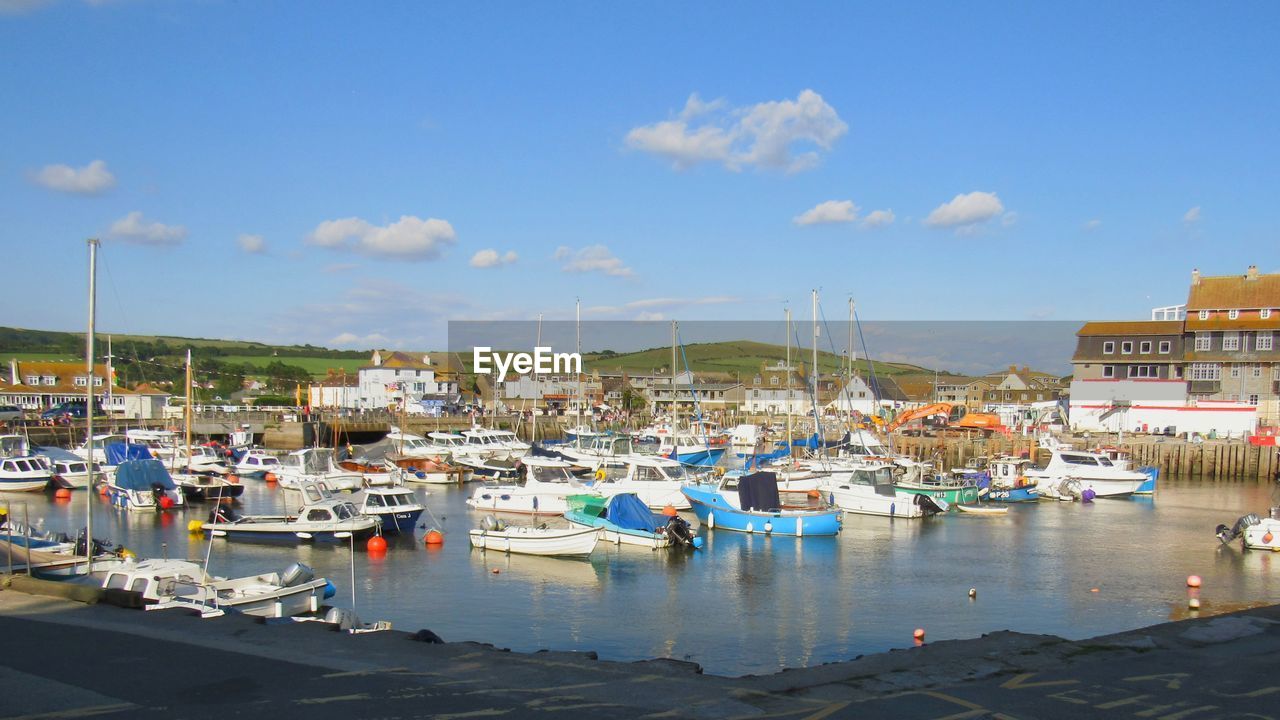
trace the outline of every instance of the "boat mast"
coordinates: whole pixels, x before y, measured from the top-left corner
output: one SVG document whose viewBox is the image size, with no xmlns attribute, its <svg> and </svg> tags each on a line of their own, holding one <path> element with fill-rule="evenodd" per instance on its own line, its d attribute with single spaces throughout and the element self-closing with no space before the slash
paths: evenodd
<svg viewBox="0 0 1280 720">
<path fill-rule="evenodd" d="M 86 366 L 88 379 L 86 386 L 86 424 L 88 455 L 88 482 L 86 496 L 86 576 L 91 569 L 93 553 L 92 522 L 93 499 L 95 495 L 94 432 L 93 420 L 95 412 L 94 401 L 94 342 L 96 318 L 96 255 L 100 242 L 97 238 L 89 238 L 87 242 L 89 254 L 88 303 L 88 324 L 86 338 Z"/>
<path fill-rule="evenodd" d="M 786 323 L 786 366 L 784 372 L 786 379 L 786 384 L 784 408 L 787 420 L 786 437 L 788 457 L 792 456 L 793 431 L 792 426 L 791 391 L 791 312 L 789 307 L 785 309 Z"/>
<path fill-rule="evenodd" d="M 576 446 L 581 448 L 582 444 L 580 433 L 582 429 L 582 406 L 584 399 L 583 380 L 582 375 L 585 368 L 579 367 L 577 374 L 577 399 L 575 436 Z M 580 323 L 581 319 L 580 298 L 575 298 L 575 317 L 576 351 L 579 358 L 581 358 L 581 332 Z"/>
<path fill-rule="evenodd" d="M 191 434 L 193 394 L 192 361 L 191 351 L 190 347 L 187 351 L 186 362 L 186 384 L 185 388 L 187 397 L 185 405 L 184 420 L 185 424 L 184 439 L 186 449 L 187 463 L 186 472 L 190 475 L 192 462 L 191 451 Z"/>
<path fill-rule="evenodd" d="M 674 454 L 675 442 L 674 434 L 676 431 L 676 397 L 677 375 L 676 367 L 677 355 L 677 326 L 676 321 L 671 320 L 672 348 L 671 373 L 671 397 L 670 420 L 670 428 L 672 436 L 673 448 Z"/>
<path fill-rule="evenodd" d="M 816 454 L 824 439 L 820 419 L 818 400 L 818 340 L 819 336 L 818 313 L 818 291 L 814 288 L 812 296 L 813 329 L 812 370 L 813 379 L 812 388 L 812 398 L 814 418 L 815 445 L 814 449 Z"/>
</svg>

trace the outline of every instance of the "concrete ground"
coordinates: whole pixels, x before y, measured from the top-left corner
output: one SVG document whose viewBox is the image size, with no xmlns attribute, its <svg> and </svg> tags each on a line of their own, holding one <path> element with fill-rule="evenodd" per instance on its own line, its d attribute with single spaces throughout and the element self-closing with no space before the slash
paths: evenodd
<svg viewBox="0 0 1280 720">
<path fill-rule="evenodd" d="M 0 590 L 0 718 L 210 718 L 253 717 L 466 719 L 471 718 L 835 718 L 1154 718 L 1158 720 L 1280 718 L 1280 605 L 1173 623 L 1081 641 L 1004 632 L 969 641 L 949 641 L 842 662 L 760 676 L 725 678 L 701 674 L 695 664 L 664 660 L 630 663 L 598 661 L 589 653 L 514 653 L 475 643 L 427 644 L 402 631 L 349 635 L 318 623 L 260 622 L 240 615 L 202 621 L 181 611 L 146 612 L 78 603 Z"/>
</svg>

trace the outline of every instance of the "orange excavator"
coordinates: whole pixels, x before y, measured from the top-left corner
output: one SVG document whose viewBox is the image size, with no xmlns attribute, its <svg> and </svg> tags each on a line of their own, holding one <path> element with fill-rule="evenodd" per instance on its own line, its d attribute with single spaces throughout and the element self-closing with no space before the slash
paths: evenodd
<svg viewBox="0 0 1280 720">
<path fill-rule="evenodd" d="M 929 405 L 901 412 L 885 426 L 885 431 L 890 432 L 910 422 L 938 416 L 945 416 L 945 429 L 976 430 L 991 433 L 1000 430 L 1003 426 L 997 414 L 969 412 L 965 406 L 951 403 L 935 403 Z"/>
</svg>

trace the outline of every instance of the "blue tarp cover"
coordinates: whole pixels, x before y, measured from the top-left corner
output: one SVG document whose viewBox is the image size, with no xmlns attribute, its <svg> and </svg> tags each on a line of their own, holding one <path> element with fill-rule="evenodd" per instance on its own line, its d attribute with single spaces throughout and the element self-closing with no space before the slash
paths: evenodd
<svg viewBox="0 0 1280 720">
<path fill-rule="evenodd" d="M 151 459 L 152 455 L 148 449 L 142 445 L 121 443 L 109 443 L 104 449 L 108 465 L 118 465 L 126 461 L 135 460 Z"/>
<path fill-rule="evenodd" d="M 176 487 L 164 465 L 159 460 L 149 459 L 147 460 L 130 460 L 119 463 L 116 472 L 115 486 L 129 490 L 144 491 L 152 489 L 153 485 L 159 485 L 166 489 L 175 489 Z"/>
<path fill-rule="evenodd" d="M 658 530 L 660 526 L 656 522 L 654 515 L 643 501 L 634 493 L 623 493 L 614 496 L 610 499 L 606 509 L 605 517 L 620 527 L 628 529 L 653 532 Z"/>
<path fill-rule="evenodd" d="M 777 487 L 776 474 L 772 472 L 757 472 L 741 477 L 738 482 L 738 488 L 740 507 L 744 510 L 776 511 L 782 508 Z"/>
</svg>

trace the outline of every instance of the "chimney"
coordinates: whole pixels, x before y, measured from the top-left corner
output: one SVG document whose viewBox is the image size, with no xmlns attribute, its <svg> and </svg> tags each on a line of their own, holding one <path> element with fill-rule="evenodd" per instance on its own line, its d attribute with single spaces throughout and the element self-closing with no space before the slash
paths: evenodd
<svg viewBox="0 0 1280 720">
<path fill-rule="evenodd" d="M 1191 282 L 1192 286 L 1198 286 L 1200 283 L 1200 274 L 1198 269 L 1192 269 Z"/>
<path fill-rule="evenodd" d="M 1258 270 L 1256 265 L 1250 265 L 1247 270 L 1246 276 L 1246 280 L 1253 281 L 1258 280 Z"/>
<path fill-rule="evenodd" d="M 11 380 L 11 385 L 17 385 L 21 384 L 18 369 L 16 357 L 10 360 Z"/>
</svg>

